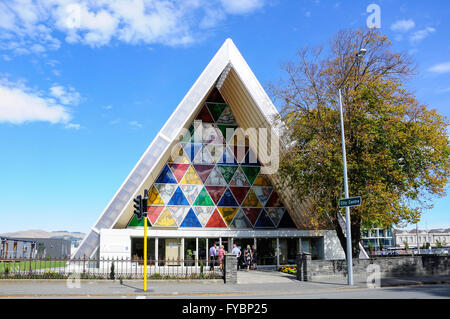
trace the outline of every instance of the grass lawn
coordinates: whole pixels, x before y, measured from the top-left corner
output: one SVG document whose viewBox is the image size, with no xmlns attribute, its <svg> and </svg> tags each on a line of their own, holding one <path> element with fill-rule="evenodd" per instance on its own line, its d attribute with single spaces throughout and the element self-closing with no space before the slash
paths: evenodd
<svg viewBox="0 0 450 319">
<path fill-rule="evenodd" d="M 7 262 L 9 263 L 0 262 L 0 273 L 4 272 L 5 268 L 9 268 L 10 273 L 11 272 L 26 271 L 30 269 L 30 261 L 22 261 L 20 262 Z M 31 261 L 31 269 L 33 270 L 40 269 L 44 269 L 48 268 L 50 270 L 57 267 L 63 267 L 67 263 L 63 261 Z"/>
</svg>

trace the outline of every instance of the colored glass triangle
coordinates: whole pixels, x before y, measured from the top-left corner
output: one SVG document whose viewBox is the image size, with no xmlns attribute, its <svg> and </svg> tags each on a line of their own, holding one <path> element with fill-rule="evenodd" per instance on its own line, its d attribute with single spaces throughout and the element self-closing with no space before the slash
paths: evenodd
<svg viewBox="0 0 450 319">
<path fill-rule="evenodd" d="M 269 198 L 272 192 L 273 188 L 271 187 L 253 186 L 252 188 L 262 205 L 264 206 L 265 204 Z"/>
<path fill-rule="evenodd" d="M 181 188 L 189 203 L 190 204 L 192 205 L 199 194 L 203 187 L 203 185 L 195 185 L 197 184 L 185 185 L 183 184 L 179 186 Z"/>
<path fill-rule="evenodd" d="M 147 211 L 147 215 L 152 225 L 155 223 L 164 208 L 163 206 L 148 206 Z"/>
<path fill-rule="evenodd" d="M 262 206 L 258 198 L 254 192 L 253 189 L 250 189 L 250 190 L 248 193 L 246 198 L 242 204 L 242 206 L 247 207 L 262 207 Z"/>
<path fill-rule="evenodd" d="M 177 187 L 177 184 L 155 184 L 154 186 L 157 188 L 158 192 L 163 200 L 166 205 L 170 200 Z"/>
<path fill-rule="evenodd" d="M 234 175 L 229 184 L 232 186 L 237 186 L 241 187 L 246 186 L 250 186 L 250 185 L 246 176 L 242 169 L 239 167 L 236 171 Z"/>
<path fill-rule="evenodd" d="M 214 203 L 208 193 L 204 187 L 202 190 L 195 201 L 193 205 L 196 206 L 214 206 Z"/>
<path fill-rule="evenodd" d="M 177 227 L 177 224 L 175 220 L 172 216 L 168 208 L 166 207 L 161 214 L 158 219 L 154 226 L 169 227 Z"/>
<path fill-rule="evenodd" d="M 177 181 L 180 182 L 190 165 L 188 164 L 182 164 L 170 163 L 169 166 L 171 169 Z"/>
<path fill-rule="evenodd" d="M 215 162 L 213 158 L 212 158 L 208 149 L 205 144 L 201 150 L 202 151 L 199 151 L 195 158 L 194 157 L 193 163 L 198 165 L 199 164 L 214 164 Z"/>
<path fill-rule="evenodd" d="M 207 228 L 226 228 L 227 226 L 224 221 L 217 209 L 216 208 L 205 226 Z"/>
<path fill-rule="evenodd" d="M 251 186 L 255 180 L 259 172 L 260 168 L 261 167 L 251 166 L 241 166 L 241 168 L 248 180 Z"/>
<path fill-rule="evenodd" d="M 265 206 L 268 207 L 281 207 L 283 206 L 279 197 L 278 193 L 274 190 L 272 193 Z"/>
<path fill-rule="evenodd" d="M 242 202 L 246 196 L 250 188 L 248 187 L 232 187 L 231 185 L 230 189 L 234 196 L 236 200 L 239 204 L 242 204 Z"/>
<path fill-rule="evenodd" d="M 181 184 L 202 184 L 202 183 L 201 179 L 200 179 L 192 166 L 187 170 L 187 171 L 181 182 Z"/>
<path fill-rule="evenodd" d="M 261 166 L 261 164 L 257 158 L 255 153 L 253 152 L 251 148 L 250 148 L 248 152 L 245 157 L 245 160 L 241 163 L 242 165 L 257 166 Z"/>
<path fill-rule="evenodd" d="M 183 221 L 180 226 L 181 227 L 202 227 L 202 225 L 196 215 L 192 209 L 191 207 L 189 211 L 186 215 Z"/>
<path fill-rule="evenodd" d="M 242 209 L 239 209 L 235 216 L 233 220 L 230 224 L 230 228 L 236 228 L 240 229 L 245 228 L 252 228 L 252 224 L 248 219 Z"/>
<path fill-rule="evenodd" d="M 214 103 L 206 103 L 207 106 L 215 122 L 216 121 L 217 121 L 225 108 L 226 108 L 227 105 L 226 104 Z"/>
<path fill-rule="evenodd" d="M 222 134 L 222 136 L 226 142 L 227 142 L 233 138 L 234 134 L 234 132 L 238 127 L 234 125 L 230 125 L 218 124 L 217 127 L 218 127 Z"/>
<path fill-rule="evenodd" d="M 203 145 L 200 143 L 181 143 L 181 144 L 186 155 L 190 160 L 190 161 L 194 161 L 193 160 L 197 154 L 201 149 Z M 195 133 L 194 136 L 195 138 Z"/>
<path fill-rule="evenodd" d="M 169 206 L 168 208 L 170 211 L 172 216 L 175 220 L 178 226 L 179 225 L 182 223 L 182 222 L 185 216 L 188 212 L 190 208 L 189 206 Z"/>
<path fill-rule="evenodd" d="M 236 125 L 237 124 L 234 116 L 229 106 L 227 106 L 223 111 L 219 118 L 216 122 L 222 124 L 232 125 Z"/>
<path fill-rule="evenodd" d="M 236 165 L 238 164 L 231 150 L 227 147 L 224 150 L 220 159 L 217 163 L 218 164 L 232 165 Z"/>
<path fill-rule="evenodd" d="M 151 190 L 149 191 L 148 196 L 149 197 L 147 203 L 148 206 L 155 205 L 164 205 L 164 203 L 160 195 L 155 187 L 156 186 L 152 186 Z"/>
<path fill-rule="evenodd" d="M 199 113 L 196 118 L 196 120 L 201 120 L 202 122 L 209 123 L 213 123 L 214 121 L 214 120 L 209 111 L 207 106 L 205 105 L 204 105 Z"/>
<path fill-rule="evenodd" d="M 254 226 L 256 228 L 273 228 L 275 227 L 272 221 L 268 215 L 265 210 L 263 210 L 257 220 Z"/>
<path fill-rule="evenodd" d="M 226 186 L 205 186 L 209 194 L 216 205 L 218 204 L 218 202 L 222 196 L 226 189 Z"/>
<path fill-rule="evenodd" d="M 214 207 L 212 206 L 197 206 L 193 207 L 194 211 L 196 214 L 198 219 L 202 225 L 203 226 L 205 226 L 209 219 L 214 209 Z"/>
<path fill-rule="evenodd" d="M 205 146 L 208 150 L 212 159 L 214 162 L 215 163 L 219 162 L 222 158 L 224 149 L 226 148 L 224 147 L 226 146 L 222 145 L 209 144 Z"/>
<path fill-rule="evenodd" d="M 195 170 L 203 183 L 206 182 L 206 181 L 209 176 L 209 175 L 214 168 L 214 165 L 199 164 L 195 164 L 193 165 L 195 169 Z"/>
<path fill-rule="evenodd" d="M 256 178 L 253 184 L 255 186 L 272 186 L 267 176 L 263 174 L 259 174 Z M 252 166 L 251 168 L 253 168 Z"/>
<path fill-rule="evenodd" d="M 297 228 L 296 224 L 295 224 L 287 210 L 286 209 L 278 225 L 278 228 Z"/>
<path fill-rule="evenodd" d="M 218 207 L 218 209 L 223 218 L 227 225 L 229 225 L 233 219 L 236 214 L 238 210 L 238 208 L 236 207 Z"/>
<path fill-rule="evenodd" d="M 239 206 L 234 197 L 229 189 L 227 189 L 224 193 L 217 206 Z"/>
<path fill-rule="evenodd" d="M 211 172 L 207 180 L 206 180 L 204 184 L 207 186 L 226 186 L 227 184 L 220 171 L 216 166 Z"/>
<path fill-rule="evenodd" d="M 225 180 L 228 184 L 230 182 L 233 176 L 238 168 L 238 166 L 232 165 L 219 165 L 217 166 Z"/>
<path fill-rule="evenodd" d="M 191 162 L 190 161 L 186 155 L 180 143 L 178 143 L 173 147 L 171 151 L 171 155 L 168 162 L 171 163 L 188 164 Z"/>
<path fill-rule="evenodd" d="M 239 163 L 243 162 L 248 151 L 249 147 L 247 146 L 234 145 L 230 145 L 229 147 L 233 153 L 238 163 Z"/>
<path fill-rule="evenodd" d="M 174 176 L 168 165 L 165 165 L 162 171 L 159 176 L 155 182 L 156 183 L 177 183 L 177 181 Z"/>
<path fill-rule="evenodd" d="M 183 193 L 179 186 L 174 193 L 168 204 L 169 205 L 189 205 L 189 203 Z"/>
<path fill-rule="evenodd" d="M 144 218 L 143 218 L 139 221 L 134 213 L 133 216 L 128 224 L 128 226 L 134 227 L 143 226 L 144 226 L 145 220 L 144 222 Z"/>
<path fill-rule="evenodd" d="M 284 208 L 277 207 L 273 207 L 271 208 L 267 208 L 265 209 L 268 214 L 272 220 L 275 226 L 277 227 L 284 213 Z"/>
<path fill-rule="evenodd" d="M 252 224 L 253 225 L 254 225 L 256 221 L 262 210 L 261 208 L 242 208 L 242 209 L 249 220 Z"/>
<path fill-rule="evenodd" d="M 183 136 L 181 140 L 181 142 L 193 142 L 194 130 L 194 128 L 192 124 Z"/>
</svg>

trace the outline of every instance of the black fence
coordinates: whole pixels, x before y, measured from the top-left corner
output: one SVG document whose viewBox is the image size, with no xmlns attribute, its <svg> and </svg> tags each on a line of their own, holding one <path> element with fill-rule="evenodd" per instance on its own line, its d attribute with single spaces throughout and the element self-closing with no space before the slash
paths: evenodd
<svg viewBox="0 0 450 319">
<path fill-rule="evenodd" d="M 67 279 L 71 278 L 90 279 L 142 279 L 144 276 L 144 259 L 92 258 L 68 259 L 49 258 L 45 259 L 28 259 L 20 258 L 18 259 L 0 259 L 0 279 Z M 147 259 L 147 277 L 149 280 L 156 279 L 219 279 L 223 278 L 223 272 L 219 264 L 216 261 L 212 266 L 207 260 L 179 259 L 167 259 L 161 260 Z"/>
</svg>

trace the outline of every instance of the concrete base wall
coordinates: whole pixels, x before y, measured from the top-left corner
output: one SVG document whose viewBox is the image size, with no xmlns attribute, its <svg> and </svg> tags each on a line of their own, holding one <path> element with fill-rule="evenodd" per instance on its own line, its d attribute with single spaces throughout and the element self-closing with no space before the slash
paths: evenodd
<svg viewBox="0 0 450 319">
<path fill-rule="evenodd" d="M 385 257 L 366 259 L 353 259 L 353 273 L 355 277 L 366 277 L 378 270 L 381 278 L 391 277 L 414 276 L 431 276 L 450 275 L 450 256 L 409 256 Z M 346 260 L 307 260 L 306 265 L 306 271 L 308 280 L 315 280 L 323 278 L 338 277 L 347 277 L 347 264 Z"/>
</svg>

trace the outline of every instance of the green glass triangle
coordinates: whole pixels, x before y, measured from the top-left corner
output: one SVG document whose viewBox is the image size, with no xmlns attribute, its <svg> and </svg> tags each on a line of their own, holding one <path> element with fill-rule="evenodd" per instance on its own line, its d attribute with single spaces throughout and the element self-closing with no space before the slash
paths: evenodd
<svg viewBox="0 0 450 319">
<path fill-rule="evenodd" d="M 189 135 L 186 131 L 186 133 L 183 137 L 181 141 L 184 142 L 193 142 L 194 132 L 194 127 L 192 124 L 189 128 Z"/>
<path fill-rule="evenodd" d="M 213 117 L 214 121 L 217 121 L 225 108 L 226 108 L 227 105 L 225 104 L 207 103 L 208 108 L 210 112 Z"/>
<path fill-rule="evenodd" d="M 214 206 L 214 204 L 211 198 L 205 188 L 204 186 L 201 191 L 197 197 L 193 205 L 196 206 Z"/>
<path fill-rule="evenodd" d="M 233 137 L 234 133 L 234 130 L 238 127 L 236 126 L 230 125 L 218 124 L 217 126 L 220 130 L 223 136 L 226 141 L 226 142 Z M 229 134 L 229 136 L 226 135 L 226 132 L 227 128 L 232 128 L 233 130 L 233 134 Z"/>
<path fill-rule="evenodd" d="M 133 216 L 133 217 L 129 223 L 128 226 L 133 226 L 135 227 L 140 226 L 144 226 L 144 218 L 142 218 L 139 222 L 138 219 L 136 217 L 135 213 Z"/>
<path fill-rule="evenodd" d="M 250 166 L 241 166 L 241 168 L 246 176 L 250 184 L 252 185 L 258 174 L 260 169 L 260 167 Z"/>
<path fill-rule="evenodd" d="M 229 183 L 236 171 L 238 167 L 238 166 L 235 165 L 231 166 L 226 166 L 218 165 L 218 167 L 223 176 L 228 184 L 230 184 Z"/>
</svg>

